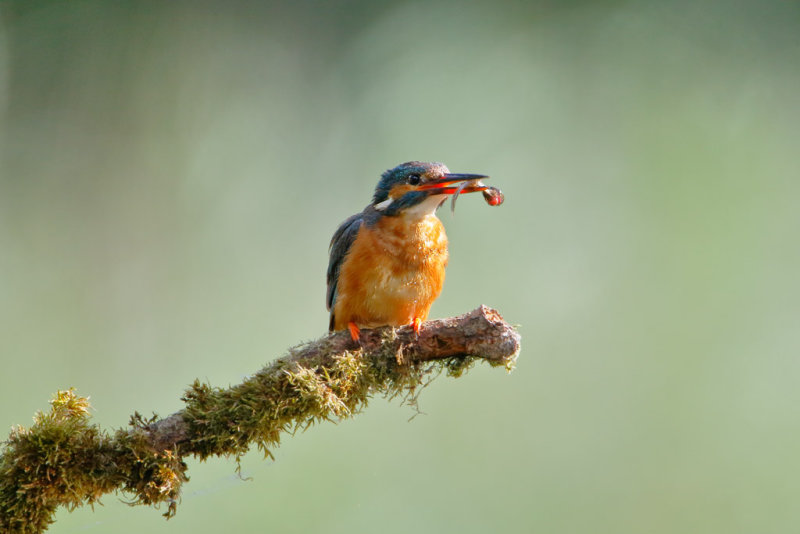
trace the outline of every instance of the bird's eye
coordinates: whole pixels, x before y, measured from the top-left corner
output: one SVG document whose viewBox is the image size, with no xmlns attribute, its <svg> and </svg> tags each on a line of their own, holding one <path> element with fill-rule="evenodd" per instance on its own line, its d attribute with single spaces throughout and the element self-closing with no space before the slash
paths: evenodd
<svg viewBox="0 0 800 534">
<path fill-rule="evenodd" d="M 421 179 L 419 175 L 413 174 L 408 177 L 408 183 L 411 185 L 417 185 L 420 183 Z"/>
</svg>

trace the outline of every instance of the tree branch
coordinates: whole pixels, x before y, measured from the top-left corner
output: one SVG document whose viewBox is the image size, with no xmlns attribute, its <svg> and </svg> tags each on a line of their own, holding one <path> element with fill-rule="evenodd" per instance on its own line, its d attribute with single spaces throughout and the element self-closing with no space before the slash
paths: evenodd
<svg viewBox="0 0 800 534">
<path fill-rule="evenodd" d="M 43 532 L 51 522 L 58 506 L 75 507 L 96 502 L 103 494 L 119 490 L 131 495 L 133 504 L 169 504 L 165 516 L 174 515 L 182 484 L 188 480 L 184 458 L 191 455 L 202 459 L 214 455 L 241 457 L 255 443 L 267 456 L 279 444 L 281 432 L 306 428 L 316 422 L 348 418 L 366 406 L 369 397 L 378 392 L 391 398 L 402 394 L 413 402 L 415 392 L 429 374 L 444 370 L 451 376 L 458 376 L 478 359 L 511 370 L 520 348 L 520 336 L 496 311 L 484 306 L 457 317 L 426 322 L 418 336 L 409 327 L 362 330 L 360 345 L 351 340 L 347 332 L 337 332 L 290 350 L 288 355 L 274 362 L 237 385 L 222 389 L 195 381 L 183 397 L 187 407 L 163 419 L 145 419 L 137 413 L 131 419 L 130 428 L 117 430 L 112 436 L 90 423 L 88 399 L 77 396 L 72 390 L 57 392 L 50 413 L 38 413 L 31 428 L 14 427 L 0 458 L 0 532 Z"/>
</svg>

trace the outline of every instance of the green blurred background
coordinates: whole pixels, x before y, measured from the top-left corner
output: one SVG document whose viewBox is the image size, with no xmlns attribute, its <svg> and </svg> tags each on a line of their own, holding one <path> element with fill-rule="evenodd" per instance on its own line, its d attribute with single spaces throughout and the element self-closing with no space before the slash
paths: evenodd
<svg viewBox="0 0 800 534">
<path fill-rule="evenodd" d="M 800 524 L 800 305 L 800 211 L 800 5 L 796 2 L 302 2 L 280 4 L 248 2 L 27 1 L 0 4 L 0 424 L 27 424 L 57 389 L 71 387 L 92 398 L 95 420 L 108 429 L 123 426 L 132 412 L 168 414 L 179 408 L 182 389 L 196 377 L 221 386 L 237 382 L 293 345 L 326 332 L 324 300 L 328 240 L 339 222 L 365 206 L 380 172 L 408 159 L 444 161 L 453 171 L 486 173 L 507 194 L 504 206 L 490 209 L 477 195 L 461 197 L 456 214 L 440 211 L 452 243 L 447 282 L 431 316 L 457 315 L 485 302 L 519 325 L 524 347 L 515 373 L 480 366 L 459 380 L 440 378 L 420 397 L 424 415 L 407 422 L 414 410 L 379 398 L 353 421 L 319 426 L 285 441 L 271 463 L 252 452 L 242 463 L 249 482 L 235 477 L 233 460 L 192 461 L 177 518 L 166 522 L 153 508 L 128 506 L 108 495 L 100 508 L 59 512 L 51 532 L 377 532 L 718 533 L 795 532 Z"/>
</svg>

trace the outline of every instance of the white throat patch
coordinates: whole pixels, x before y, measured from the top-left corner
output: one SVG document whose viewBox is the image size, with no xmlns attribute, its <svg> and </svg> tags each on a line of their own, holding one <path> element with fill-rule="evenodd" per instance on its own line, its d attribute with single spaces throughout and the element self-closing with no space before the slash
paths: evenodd
<svg viewBox="0 0 800 534">
<path fill-rule="evenodd" d="M 435 214 L 438 207 L 447 199 L 449 195 L 432 195 L 421 202 L 411 207 L 404 210 L 403 215 L 412 219 L 423 218 L 427 216 Z M 392 204 L 394 200 L 389 198 L 379 203 L 374 205 L 374 209 L 381 211 L 385 211 Z"/>
<path fill-rule="evenodd" d="M 416 219 L 417 218 L 423 218 L 430 215 L 434 215 L 438 207 L 447 199 L 448 195 L 431 195 L 423 201 L 405 210 L 405 216 Z"/>
</svg>

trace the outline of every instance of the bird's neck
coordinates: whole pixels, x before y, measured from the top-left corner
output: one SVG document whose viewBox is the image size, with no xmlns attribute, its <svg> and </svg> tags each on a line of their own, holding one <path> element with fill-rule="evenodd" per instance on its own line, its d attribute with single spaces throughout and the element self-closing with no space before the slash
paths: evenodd
<svg viewBox="0 0 800 534">
<path fill-rule="evenodd" d="M 399 216 L 404 218 L 412 224 L 417 220 L 422 220 L 431 217 L 436 218 L 435 214 L 438 207 L 447 199 L 447 195 L 432 195 L 421 202 L 404 210 Z"/>
</svg>

